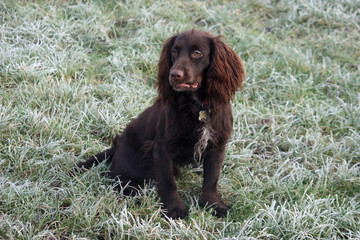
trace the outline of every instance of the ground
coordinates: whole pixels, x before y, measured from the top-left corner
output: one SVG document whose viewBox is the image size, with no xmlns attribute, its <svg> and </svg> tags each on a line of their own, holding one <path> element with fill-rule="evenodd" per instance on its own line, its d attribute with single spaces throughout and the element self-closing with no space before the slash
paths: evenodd
<svg viewBox="0 0 360 240">
<path fill-rule="evenodd" d="M 0 1 L 0 239 L 352 239 L 360 238 L 360 42 L 360 1 L 339 0 L 323 1 L 319 0 L 233 1 L 220 0 L 208 1 L 160 1 L 150 0 L 120 1 L 65 1 L 45 0 L 23 1 Z M 233 98 L 234 134 L 228 145 L 219 187 L 225 200 L 231 207 L 227 217 L 218 219 L 198 206 L 201 190 L 201 174 L 191 169 L 182 169 L 183 178 L 178 180 L 180 194 L 191 214 L 182 221 L 162 218 L 161 204 L 154 183 L 148 183 L 134 199 L 112 190 L 115 183 L 101 175 L 109 169 L 105 163 L 73 178 L 68 173 L 75 163 L 109 146 L 112 137 L 123 130 L 127 123 L 152 104 L 157 94 L 154 87 L 160 50 L 165 40 L 174 34 L 194 27 L 224 36 L 224 40 L 243 60 L 247 71 L 245 87 Z"/>
</svg>

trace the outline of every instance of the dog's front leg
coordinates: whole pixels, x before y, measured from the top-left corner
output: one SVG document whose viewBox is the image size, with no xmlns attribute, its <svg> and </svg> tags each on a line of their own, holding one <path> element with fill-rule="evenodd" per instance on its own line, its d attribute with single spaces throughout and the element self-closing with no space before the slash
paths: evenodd
<svg viewBox="0 0 360 240">
<path fill-rule="evenodd" d="M 221 217 L 225 216 L 228 210 L 227 206 L 222 202 L 221 197 L 217 190 L 217 185 L 224 158 L 225 152 L 225 145 L 223 146 L 219 146 L 208 151 L 205 157 L 203 167 L 203 189 L 202 187 L 203 192 L 202 201 L 203 205 L 207 205 L 209 207 L 213 207 L 215 211 L 216 216 Z"/>
<path fill-rule="evenodd" d="M 186 217 L 188 213 L 187 210 L 183 204 L 178 193 L 173 171 L 173 162 L 169 153 L 166 147 L 166 141 L 157 141 L 154 145 L 154 150 L 153 154 L 154 162 L 154 170 L 156 178 L 158 184 L 158 188 L 160 196 L 165 208 L 165 213 L 168 217 L 175 218 L 182 218 Z"/>
</svg>

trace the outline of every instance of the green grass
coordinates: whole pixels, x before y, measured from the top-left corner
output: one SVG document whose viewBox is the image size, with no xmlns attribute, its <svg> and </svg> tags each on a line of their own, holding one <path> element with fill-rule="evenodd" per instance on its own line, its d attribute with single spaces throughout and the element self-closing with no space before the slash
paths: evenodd
<svg viewBox="0 0 360 240">
<path fill-rule="evenodd" d="M 159 1 L 147 0 L 125 1 L 0 1 L 0 239 L 360 239 L 360 1 L 341 0 L 251 1 Z M 72 178 L 68 173 L 75 163 L 109 146 L 111 138 L 123 130 L 127 124 L 153 102 L 157 94 L 154 88 L 160 49 L 164 41 L 173 34 L 196 27 L 225 37 L 226 41 L 244 61 L 247 71 L 247 82 L 233 100 L 234 134 L 228 145 L 225 161 L 219 186 L 224 198 L 231 206 L 228 216 L 222 219 L 214 218 L 209 211 L 200 208 L 198 203 L 201 192 L 201 175 L 189 170 L 183 170 L 184 179 L 178 179 L 179 192 L 191 214 L 184 221 L 162 218 L 161 205 L 154 183 L 148 183 L 134 199 L 113 191 L 115 183 L 101 175 L 109 169 L 105 164 Z"/>
</svg>

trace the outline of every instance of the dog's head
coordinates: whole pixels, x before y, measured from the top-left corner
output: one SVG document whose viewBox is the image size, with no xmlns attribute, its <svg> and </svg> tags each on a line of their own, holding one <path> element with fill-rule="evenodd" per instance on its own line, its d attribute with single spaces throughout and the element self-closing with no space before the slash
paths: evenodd
<svg viewBox="0 0 360 240">
<path fill-rule="evenodd" d="M 164 101 L 168 101 L 174 94 L 174 92 L 181 92 L 196 91 L 203 88 L 207 101 L 214 103 L 218 102 L 225 103 L 229 102 L 236 90 L 242 87 L 245 71 L 242 62 L 235 52 L 224 43 L 219 36 L 215 37 L 209 33 L 202 31 L 193 29 L 174 36 L 168 39 L 165 43 L 162 50 L 158 66 L 158 80 L 157 85 L 160 98 Z"/>
</svg>

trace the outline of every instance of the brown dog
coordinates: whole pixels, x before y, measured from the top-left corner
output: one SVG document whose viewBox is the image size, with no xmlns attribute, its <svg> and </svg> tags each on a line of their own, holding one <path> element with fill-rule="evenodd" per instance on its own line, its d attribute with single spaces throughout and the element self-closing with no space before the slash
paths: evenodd
<svg viewBox="0 0 360 240">
<path fill-rule="evenodd" d="M 202 204 L 214 207 L 217 216 L 226 216 L 227 208 L 222 201 L 217 189 L 217 184 L 225 153 L 225 146 L 231 135 L 233 122 L 230 101 L 237 89 L 241 88 L 245 72 L 240 58 L 220 38 L 199 30 L 191 30 L 174 36 L 167 40 L 162 50 L 158 68 L 157 87 L 159 95 L 154 104 L 148 108 L 128 125 L 122 134 L 116 137 L 111 148 L 100 153 L 77 165 L 79 167 L 89 168 L 104 160 L 112 160 L 110 176 L 114 178 L 118 177 L 124 186 L 129 183 L 134 186 L 141 185 L 146 179 L 155 178 L 158 184 L 158 189 L 161 199 L 164 204 L 166 215 L 173 218 L 183 218 L 187 215 L 187 211 L 178 194 L 174 176 L 178 172 L 177 167 L 186 164 L 198 164 L 203 163 L 203 185 Z"/>
</svg>

